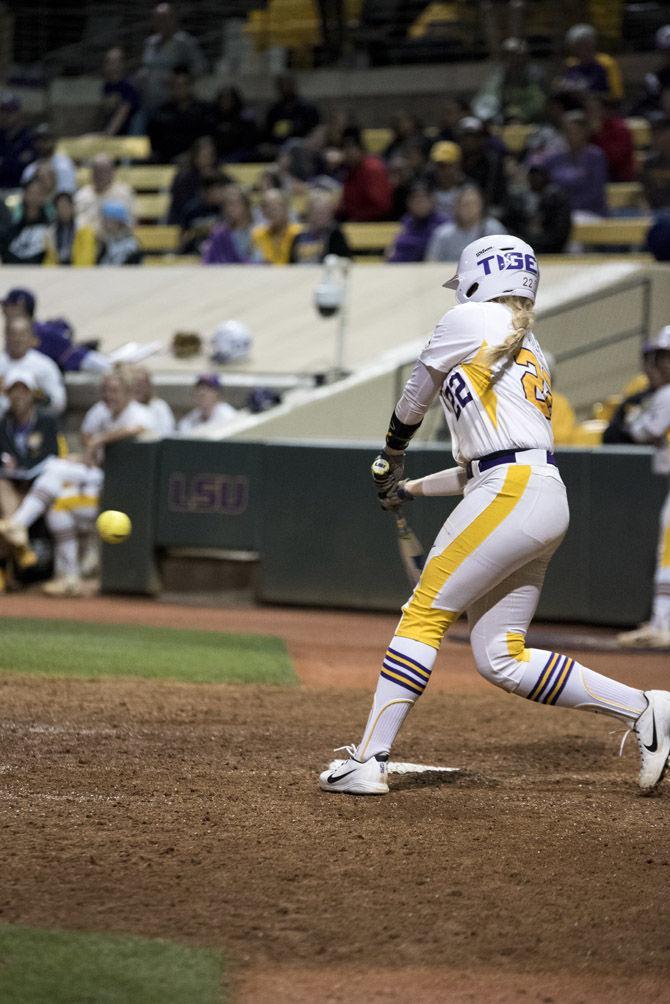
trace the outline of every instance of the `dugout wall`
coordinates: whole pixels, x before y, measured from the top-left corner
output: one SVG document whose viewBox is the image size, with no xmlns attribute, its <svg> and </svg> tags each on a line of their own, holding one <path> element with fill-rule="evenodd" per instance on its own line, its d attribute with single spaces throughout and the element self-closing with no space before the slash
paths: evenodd
<svg viewBox="0 0 670 1004">
<path fill-rule="evenodd" d="M 118 443 L 109 448 L 103 506 L 127 511 L 133 522 L 133 534 L 124 545 L 103 545 L 102 590 L 113 593 L 160 593 L 160 559 L 176 547 L 232 555 L 257 554 L 259 571 L 255 597 L 262 602 L 396 611 L 410 591 L 398 557 L 393 520 L 377 508 L 368 472 L 374 445 L 169 441 L 157 443 Z M 559 466 L 568 490 L 571 509 L 571 526 L 550 567 L 538 614 L 540 618 L 622 626 L 638 623 L 649 615 L 659 513 L 667 488 L 666 480 L 652 475 L 650 448 L 600 447 L 596 449 L 565 449 L 558 453 Z M 411 504 L 407 512 L 414 528 L 427 548 L 457 499 L 424 499 Z M 410 478 L 452 464 L 452 457 L 443 447 L 418 445 L 408 454 L 407 471 Z"/>
</svg>

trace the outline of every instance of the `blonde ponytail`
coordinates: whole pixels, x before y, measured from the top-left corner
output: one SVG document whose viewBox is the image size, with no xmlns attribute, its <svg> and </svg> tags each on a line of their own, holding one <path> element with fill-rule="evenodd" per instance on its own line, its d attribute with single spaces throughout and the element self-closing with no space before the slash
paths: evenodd
<svg viewBox="0 0 670 1004">
<path fill-rule="evenodd" d="M 512 312 L 512 331 L 502 343 L 489 349 L 487 354 L 486 363 L 490 367 L 502 359 L 512 360 L 520 349 L 527 334 L 531 331 L 534 321 L 533 302 L 526 297 L 518 296 L 500 296 L 493 301 L 509 307 Z"/>
</svg>

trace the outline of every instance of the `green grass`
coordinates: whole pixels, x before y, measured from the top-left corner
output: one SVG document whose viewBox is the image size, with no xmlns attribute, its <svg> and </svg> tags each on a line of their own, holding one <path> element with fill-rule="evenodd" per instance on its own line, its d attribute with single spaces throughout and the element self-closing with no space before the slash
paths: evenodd
<svg viewBox="0 0 670 1004">
<path fill-rule="evenodd" d="M 204 683 L 238 683 L 291 684 L 296 682 L 294 670 L 283 641 L 275 637 L 124 625 L 104 625 L 82 622 L 12 618 L 0 618 L 0 672 L 23 673 L 88 678 L 115 676 L 136 677 Z"/>
<path fill-rule="evenodd" d="M 0 928 L 0 1000 L 5 1004 L 220 1004 L 224 1001 L 222 957 L 215 951 L 190 948 L 162 940 L 153 940 L 124 936 L 38 930 L 3 924 Z"/>
</svg>

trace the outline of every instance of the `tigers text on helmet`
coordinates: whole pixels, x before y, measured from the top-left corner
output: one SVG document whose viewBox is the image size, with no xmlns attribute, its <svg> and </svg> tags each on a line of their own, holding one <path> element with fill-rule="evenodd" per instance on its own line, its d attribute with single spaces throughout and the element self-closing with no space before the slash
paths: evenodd
<svg viewBox="0 0 670 1004">
<path fill-rule="evenodd" d="M 489 301 L 501 296 L 522 296 L 534 301 L 539 281 L 539 267 L 532 247 L 520 239 L 506 235 L 496 235 L 481 238 L 469 244 L 461 253 L 456 274 L 443 286 L 456 290 L 456 298 L 459 303 Z"/>
</svg>

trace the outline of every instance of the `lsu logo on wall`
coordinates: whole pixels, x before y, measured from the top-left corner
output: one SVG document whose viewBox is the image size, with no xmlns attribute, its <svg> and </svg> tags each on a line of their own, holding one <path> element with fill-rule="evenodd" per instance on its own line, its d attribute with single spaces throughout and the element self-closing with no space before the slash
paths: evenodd
<svg viewBox="0 0 670 1004">
<path fill-rule="evenodd" d="M 212 474 L 207 473 L 187 475 L 181 472 L 174 472 L 170 477 L 168 484 L 168 508 L 171 512 L 199 514 L 220 514 L 228 516 L 237 516 L 245 513 L 249 503 L 249 478 L 244 475 Z"/>
<path fill-rule="evenodd" d="M 536 258 L 532 255 L 516 251 L 510 251 L 502 254 L 493 254 L 486 257 L 477 262 L 477 265 L 483 267 L 484 271 L 484 275 L 490 275 L 494 270 L 501 271 L 526 271 L 534 275 L 538 274 Z"/>
</svg>

